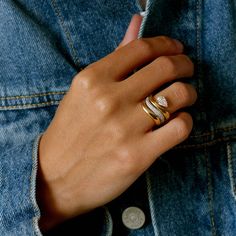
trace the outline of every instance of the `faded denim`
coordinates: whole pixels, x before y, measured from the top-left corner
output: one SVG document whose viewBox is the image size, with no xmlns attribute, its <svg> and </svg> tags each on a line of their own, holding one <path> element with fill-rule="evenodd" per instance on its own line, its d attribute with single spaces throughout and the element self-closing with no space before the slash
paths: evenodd
<svg viewBox="0 0 236 236">
<path fill-rule="evenodd" d="M 105 206 L 97 209 L 90 213 L 67 222 L 48 234 L 81 235 L 93 235 L 106 236 L 111 235 L 154 236 L 195 236 L 222 235 L 231 236 L 235 235 L 236 229 L 236 82 L 236 0 L 174 0 L 147 0 L 146 14 L 141 27 L 139 37 L 146 37 L 164 35 L 179 39 L 185 46 L 185 52 L 195 63 L 195 73 L 193 77 L 186 79 L 197 88 L 199 97 L 197 104 L 187 110 L 191 113 L 194 119 L 194 128 L 188 140 L 163 155 L 121 196 Z M 47 0 L 43 1 L 31 0 L 0 0 L 0 158 L 0 235 L 42 235 L 37 223 L 41 213 L 35 197 L 36 183 L 38 142 L 42 133 L 46 130 L 52 119 L 59 103 L 68 89 L 75 74 L 91 63 L 98 60 L 114 50 L 122 39 L 132 15 L 143 10 L 136 0 L 95 0 L 91 1 L 79 0 Z M 146 216 L 146 224 L 139 230 L 127 230 L 120 221 L 123 209 L 133 205 L 141 208 Z"/>
</svg>

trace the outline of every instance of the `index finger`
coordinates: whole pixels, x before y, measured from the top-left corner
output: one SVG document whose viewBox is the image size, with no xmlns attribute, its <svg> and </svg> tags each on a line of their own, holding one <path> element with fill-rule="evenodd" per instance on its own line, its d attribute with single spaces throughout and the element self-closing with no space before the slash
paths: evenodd
<svg viewBox="0 0 236 236">
<path fill-rule="evenodd" d="M 157 36 L 157 37 L 137 39 L 131 42 L 117 50 L 111 53 L 105 57 L 94 63 L 93 62 L 93 67 L 95 66 L 97 70 L 101 72 L 104 78 L 112 79 L 118 81 L 122 79 L 135 69 L 154 60 L 155 59 L 160 56 L 167 55 L 174 55 L 182 53 L 183 49 L 183 45 L 178 41 L 170 38 L 166 36 Z"/>
</svg>

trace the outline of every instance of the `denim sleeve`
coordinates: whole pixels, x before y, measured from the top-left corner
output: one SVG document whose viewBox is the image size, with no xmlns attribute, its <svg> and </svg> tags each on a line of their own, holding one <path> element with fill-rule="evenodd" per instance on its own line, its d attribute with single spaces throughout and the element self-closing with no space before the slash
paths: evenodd
<svg viewBox="0 0 236 236">
<path fill-rule="evenodd" d="M 16 147 L 0 153 L 0 235 L 42 235 L 39 228 L 38 223 L 40 216 L 40 211 L 36 201 L 36 180 L 38 161 L 38 146 L 42 133 L 31 140 L 16 146 Z"/>
</svg>

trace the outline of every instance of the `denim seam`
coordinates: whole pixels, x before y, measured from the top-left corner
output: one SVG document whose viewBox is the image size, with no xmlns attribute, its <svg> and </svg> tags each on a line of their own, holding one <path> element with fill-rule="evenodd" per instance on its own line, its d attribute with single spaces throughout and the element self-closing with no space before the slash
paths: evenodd
<svg viewBox="0 0 236 236">
<path fill-rule="evenodd" d="M 61 100 L 57 100 L 53 101 L 47 102 L 32 104 L 17 105 L 13 106 L 0 106 L 0 111 L 1 109 L 5 110 L 12 109 L 28 108 L 32 108 L 46 106 L 54 105 L 58 105 Z"/>
<path fill-rule="evenodd" d="M 57 92 L 52 92 L 42 93 L 30 95 L 14 96 L 0 97 L 0 100 L 9 100 L 13 99 L 28 98 L 32 98 L 45 96 L 50 95 L 59 95 L 57 94 L 61 95 L 60 94 L 64 95 L 67 92 L 65 91 L 61 91 Z"/>
<path fill-rule="evenodd" d="M 228 167 L 228 171 L 230 182 L 232 194 L 234 198 L 235 201 L 236 199 L 236 191 L 235 176 L 233 170 L 233 166 L 232 151 L 231 147 L 229 143 L 227 143 L 227 153 Z"/>
<path fill-rule="evenodd" d="M 190 145 L 192 144 L 187 145 L 179 146 L 172 148 L 175 149 L 184 149 L 196 147 L 197 148 L 208 146 L 211 146 L 217 143 L 222 141 L 226 141 L 235 140 L 236 138 L 236 136 L 231 136 L 229 137 L 221 138 L 217 139 L 207 142 L 200 144 L 198 144 L 194 145 L 196 144 Z"/>
<path fill-rule="evenodd" d="M 198 137 L 209 136 L 213 134 L 218 131 L 231 131 L 235 129 L 236 129 L 236 128 L 235 124 L 234 126 L 229 126 L 227 127 L 214 129 L 214 131 L 208 132 L 198 135 L 191 135 L 190 138 Z"/>
<path fill-rule="evenodd" d="M 25 98 L 34 98 L 46 96 L 51 95 L 64 95 L 68 92 L 66 91 L 60 91 L 56 92 L 52 92 L 42 93 L 31 95 L 14 96 L 4 97 L 0 97 L 0 100 L 9 100 Z M 218 131 L 231 131 L 235 129 L 236 129 L 236 126 L 230 126 L 228 127 L 221 128 L 215 129 L 215 130 L 211 132 L 207 132 L 202 134 L 196 135 L 190 135 L 190 138 L 201 137 L 211 135 Z M 1 107 L 10 107 L 8 106 L 0 106 Z M 20 104 L 19 106 L 21 106 Z"/>
<path fill-rule="evenodd" d="M 201 21 L 202 16 L 201 13 L 201 0 L 197 0 L 196 3 L 196 51 L 197 49 L 196 56 L 197 66 L 196 70 L 197 86 L 198 93 L 199 95 L 202 93 L 201 84 L 202 72 L 201 63 L 202 59 L 201 42 Z M 201 96 L 199 96 L 198 101 L 200 102 L 198 102 L 200 110 L 200 111 L 203 111 L 202 106 L 203 108 L 203 102 L 201 98 Z M 200 114 L 198 115 L 202 116 L 202 112 L 200 112 Z"/>
<path fill-rule="evenodd" d="M 30 181 L 30 196 L 32 204 L 34 208 L 35 213 L 36 213 L 35 217 L 33 217 L 33 225 L 35 233 L 38 236 L 42 236 L 41 232 L 39 228 L 38 222 L 41 215 L 39 207 L 36 200 L 36 183 L 37 179 L 38 161 L 38 148 L 40 139 L 43 133 L 40 133 L 36 138 L 33 145 L 32 154 L 32 162 L 33 160 L 32 167 L 32 171 Z"/>
<path fill-rule="evenodd" d="M 145 174 L 146 184 L 148 197 L 150 210 L 151 219 L 153 227 L 154 233 L 155 236 L 159 236 L 159 232 L 158 231 L 156 219 L 154 214 L 154 210 L 155 208 L 153 204 L 152 196 L 151 183 L 149 171 L 146 171 Z"/>
<path fill-rule="evenodd" d="M 212 177 L 212 173 L 210 165 L 209 155 L 208 155 L 206 147 L 204 149 L 206 163 L 207 175 L 207 180 L 208 198 L 208 203 L 210 218 L 211 223 L 211 227 L 212 235 L 215 236 L 216 236 L 215 220 L 214 216 L 213 201 L 213 194 Z"/>
<path fill-rule="evenodd" d="M 79 63 L 80 65 L 79 55 L 78 57 L 77 52 L 74 46 L 73 40 L 72 40 L 70 31 L 69 30 L 65 25 L 65 23 L 62 15 L 60 9 L 59 11 L 58 5 L 56 1 L 57 0 L 51 0 L 51 4 L 53 9 L 54 9 L 55 13 L 58 18 L 62 29 L 65 34 L 67 40 L 69 44 L 69 47 L 72 53 L 72 56 L 76 66 L 79 68 L 80 68 Z"/>
<path fill-rule="evenodd" d="M 9 100 L 13 99 L 30 98 L 34 98 L 46 96 L 51 95 L 65 95 L 67 91 L 61 91 L 57 92 L 54 92 L 42 93 L 31 95 L 14 96 L 4 97 L 0 97 L 0 100 Z M 190 138 L 209 136 L 215 133 L 215 132 L 222 131 L 231 131 L 235 129 L 236 129 L 236 126 L 230 126 L 228 127 L 215 129 L 215 130 L 211 132 L 207 132 L 202 134 L 196 135 L 190 135 L 189 139 Z M 0 106 L 0 108 L 10 107 L 11 108 L 13 106 Z M 23 106 L 21 105 L 16 105 L 19 106 Z M 37 103 L 40 104 L 42 103 Z M 34 105 L 36 104 L 31 104 Z M 14 105 L 13 107 L 15 107 Z"/>
<path fill-rule="evenodd" d="M 199 38 L 199 21 L 198 17 L 199 9 L 199 0 L 195 1 L 197 2 L 196 7 L 196 47 L 197 51 L 196 52 L 196 57 L 198 68 L 199 70 L 200 65 L 199 67 L 200 61 L 199 63 L 200 58 L 199 51 L 200 46 L 199 43 L 200 45 Z M 199 77 L 197 81 L 197 86 L 198 92 L 200 91 L 199 84 Z M 199 75 L 198 73 L 195 75 Z M 200 102 L 199 104 L 201 105 Z"/>
</svg>

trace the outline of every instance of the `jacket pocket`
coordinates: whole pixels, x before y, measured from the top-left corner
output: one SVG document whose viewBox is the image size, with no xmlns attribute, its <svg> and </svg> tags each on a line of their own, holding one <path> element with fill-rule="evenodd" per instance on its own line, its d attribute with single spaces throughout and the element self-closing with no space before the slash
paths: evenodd
<svg viewBox="0 0 236 236">
<path fill-rule="evenodd" d="M 59 38 L 60 34 L 60 28 L 56 28 L 52 13 L 47 6 L 47 12 L 42 13 L 43 8 L 40 4 L 37 6 L 32 3 L 24 4 L 20 6 L 12 1 L 0 2 L 0 92 L 0 110 L 25 109 L 23 108 L 39 107 L 58 104 L 69 87 L 74 76 L 77 72 L 68 58 L 62 45 Z M 49 21 L 48 25 L 42 20 Z M 35 15 L 33 15 L 35 10 Z"/>
</svg>

